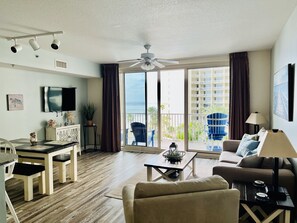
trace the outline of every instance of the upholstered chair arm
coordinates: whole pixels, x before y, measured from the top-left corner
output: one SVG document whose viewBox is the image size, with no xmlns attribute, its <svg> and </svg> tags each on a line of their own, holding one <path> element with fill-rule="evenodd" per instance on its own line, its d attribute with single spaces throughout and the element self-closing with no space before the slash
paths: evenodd
<svg viewBox="0 0 297 223">
<path fill-rule="evenodd" d="M 133 206 L 134 200 L 134 196 L 135 186 L 133 185 L 127 185 L 123 187 L 122 194 L 123 204 L 125 219 L 126 223 L 133 223 L 134 221 Z"/>
</svg>

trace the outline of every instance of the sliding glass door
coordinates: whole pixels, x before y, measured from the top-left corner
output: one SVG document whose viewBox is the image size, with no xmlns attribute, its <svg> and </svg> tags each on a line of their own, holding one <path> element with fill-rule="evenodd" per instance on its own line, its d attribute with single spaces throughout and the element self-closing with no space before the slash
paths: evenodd
<svg viewBox="0 0 297 223">
<path fill-rule="evenodd" d="M 157 94 L 157 73 L 155 72 L 143 73 L 145 72 L 140 72 L 136 73 L 126 73 L 125 76 L 125 134 L 121 134 L 125 136 L 125 145 L 135 146 L 156 147 L 158 146 L 157 138 L 158 130 L 158 117 Z"/>
<path fill-rule="evenodd" d="M 160 71 L 161 87 L 161 107 L 160 105 L 161 113 L 161 148 L 168 149 L 170 144 L 174 141 L 178 146 L 178 150 L 184 150 L 184 88 L 184 81 L 185 77 L 183 69 L 177 70 Z"/>
<path fill-rule="evenodd" d="M 148 72 L 124 73 L 124 114 L 125 126 L 122 131 L 122 141 L 124 146 L 150 147 L 154 147 L 162 149 L 168 149 L 170 144 L 174 141 L 178 146 L 178 150 L 210 151 L 209 144 L 209 137 L 207 127 L 207 115 L 214 113 L 222 113 L 228 116 L 229 100 L 229 66 L 219 67 L 180 69 L 165 70 Z"/>
</svg>

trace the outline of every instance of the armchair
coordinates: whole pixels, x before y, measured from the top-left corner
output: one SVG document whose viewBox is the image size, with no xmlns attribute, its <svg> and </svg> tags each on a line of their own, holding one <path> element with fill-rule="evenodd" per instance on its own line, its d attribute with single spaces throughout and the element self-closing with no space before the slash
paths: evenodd
<svg viewBox="0 0 297 223">
<path fill-rule="evenodd" d="M 122 192 L 124 211 L 126 223 L 139 222 L 143 223 L 150 222 L 158 223 L 165 222 L 173 222 L 188 223 L 192 222 L 209 223 L 238 223 L 239 205 L 239 191 L 235 189 L 228 189 L 229 185 L 221 176 L 212 176 L 211 177 L 185 181 L 164 183 L 150 182 L 140 182 L 135 186 L 131 185 L 127 185 L 124 187 Z"/>
</svg>

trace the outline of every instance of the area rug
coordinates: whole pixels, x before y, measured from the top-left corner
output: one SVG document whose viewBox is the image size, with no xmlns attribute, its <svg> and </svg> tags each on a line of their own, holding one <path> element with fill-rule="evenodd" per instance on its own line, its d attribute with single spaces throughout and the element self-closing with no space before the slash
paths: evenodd
<svg viewBox="0 0 297 223">
<path fill-rule="evenodd" d="M 122 199 L 122 189 L 124 186 L 129 184 L 136 185 L 138 182 L 147 180 L 146 168 L 143 168 L 143 169 L 133 176 L 127 180 L 121 183 L 113 188 L 107 193 L 104 195 L 107 197 L 118 199 Z M 197 176 L 195 177 L 194 178 L 191 174 L 188 178 L 189 179 L 207 177 L 212 175 L 212 169 L 218 162 L 218 160 L 212 159 L 210 159 L 196 158 L 196 172 Z M 153 178 L 157 177 L 158 173 L 157 172 L 153 170 Z"/>
</svg>

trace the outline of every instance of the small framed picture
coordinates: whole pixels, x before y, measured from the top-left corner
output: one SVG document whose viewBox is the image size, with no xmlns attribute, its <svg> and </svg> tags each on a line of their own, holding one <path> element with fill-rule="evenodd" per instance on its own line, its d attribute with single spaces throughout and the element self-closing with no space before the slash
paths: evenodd
<svg viewBox="0 0 297 223">
<path fill-rule="evenodd" d="M 23 96 L 22 94 L 8 94 L 7 97 L 7 110 L 10 111 L 18 110 L 22 110 L 24 109 L 24 105 Z"/>
</svg>

